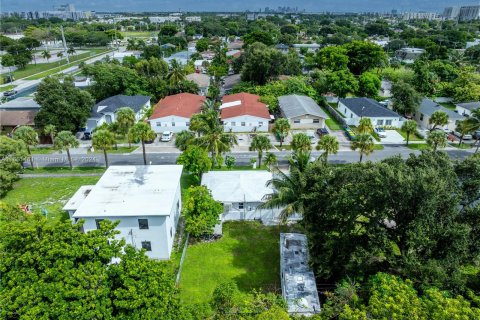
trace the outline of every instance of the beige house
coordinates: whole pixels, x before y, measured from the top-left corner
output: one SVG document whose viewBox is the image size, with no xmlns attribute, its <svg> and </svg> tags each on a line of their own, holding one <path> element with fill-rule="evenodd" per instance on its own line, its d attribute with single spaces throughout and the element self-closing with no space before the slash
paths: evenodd
<svg viewBox="0 0 480 320">
<path fill-rule="evenodd" d="M 456 130 L 456 127 L 459 121 L 466 119 L 466 117 L 442 106 L 430 99 L 424 98 L 422 101 L 418 111 L 414 114 L 414 118 L 418 124 L 420 128 L 425 129 L 430 129 L 431 125 L 429 123 L 430 118 L 435 111 L 441 111 L 447 114 L 449 119 L 447 125 L 443 126 L 442 128 L 444 131 L 451 132 Z"/>
<path fill-rule="evenodd" d="M 316 129 L 325 127 L 325 120 L 328 119 L 327 115 L 313 99 L 307 96 L 295 95 L 279 96 L 279 104 L 282 116 L 289 120 L 290 125 L 292 129 Z"/>
</svg>

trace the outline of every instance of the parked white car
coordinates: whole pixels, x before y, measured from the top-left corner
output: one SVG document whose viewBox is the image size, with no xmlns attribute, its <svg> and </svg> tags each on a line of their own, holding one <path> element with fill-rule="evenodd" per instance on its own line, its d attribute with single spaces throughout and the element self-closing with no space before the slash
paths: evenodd
<svg viewBox="0 0 480 320">
<path fill-rule="evenodd" d="M 472 138 L 473 138 L 471 134 L 466 134 L 463 136 L 463 140 L 472 140 Z M 461 138 L 462 136 L 463 135 L 459 132 L 455 131 L 454 134 L 456 137 Z"/>
<path fill-rule="evenodd" d="M 375 128 L 375 132 L 377 133 L 380 138 L 386 138 L 387 136 L 387 135 L 384 128 L 378 127 L 379 128 Z"/>
<path fill-rule="evenodd" d="M 161 136 L 160 141 L 164 142 L 168 142 L 172 140 L 173 134 L 173 132 L 169 131 L 164 131 Z"/>
</svg>

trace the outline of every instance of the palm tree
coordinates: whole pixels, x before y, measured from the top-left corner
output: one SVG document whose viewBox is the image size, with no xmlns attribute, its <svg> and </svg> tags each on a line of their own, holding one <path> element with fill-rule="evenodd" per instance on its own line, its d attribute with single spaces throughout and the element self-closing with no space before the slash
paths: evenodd
<svg viewBox="0 0 480 320">
<path fill-rule="evenodd" d="M 363 156 L 364 155 L 368 155 L 372 153 L 374 149 L 374 142 L 372 136 L 369 134 L 358 134 L 352 142 L 351 149 L 355 151 L 356 150 L 358 149 L 360 153 L 360 157 L 359 162 L 362 162 Z"/>
<path fill-rule="evenodd" d="M 58 52 L 56 56 L 61 59 L 62 57 L 63 59 L 64 54 L 61 50 L 60 52 Z"/>
<path fill-rule="evenodd" d="M 300 172 L 304 173 L 311 162 L 311 153 L 308 151 L 294 151 L 291 156 L 288 160 L 289 162 L 291 170 L 292 168 Z"/>
<path fill-rule="evenodd" d="M 69 161 L 70 168 L 73 169 L 72 161 L 70 153 L 70 148 L 76 148 L 79 146 L 79 142 L 73 134 L 69 131 L 62 131 L 60 132 L 59 132 L 55 140 L 54 144 L 54 148 L 57 150 L 66 150 L 68 159 Z"/>
<path fill-rule="evenodd" d="M 472 111 L 470 116 L 467 120 L 468 125 L 470 129 L 470 131 L 475 132 L 479 130 L 480 130 L 480 109 L 476 109 Z M 480 135 L 476 135 L 476 141 L 477 147 L 475 153 L 477 153 L 479 149 L 480 145 Z"/>
<path fill-rule="evenodd" d="M 93 147 L 99 149 L 103 150 L 104 154 L 105 162 L 107 169 L 109 165 L 108 161 L 107 150 L 110 150 L 115 143 L 115 137 L 113 133 L 108 130 L 104 129 L 100 129 L 100 130 L 95 131 L 92 140 Z"/>
<path fill-rule="evenodd" d="M 272 153 L 267 153 L 264 160 L 265 165 L 267 165 L 270 171 L 272 170 L 272 166 L 276 165 L 278 163 L 276 155 Z"/>
<path fill-rule="evenodd" d="M 156 134 L 155 133 L 151 128 L 151 127 L 148 123 L 142 122 L 138 122 L 130 129 L 129 134 L 132 140 L 136 140 L 134 141 L 140 140 L 142 144 L 143 157 L 144 161 L 144 165 L 148 164 L 147 163 L 145 147 L 145 142 L 151 140 L 155 139 Z"/>
<path fill-rule="evenodd" d="M 189 145 L 191 145 L 195 137 L 195 134 L 191 131 L 187 130 L 183 130 L 176 134 L 175 143 L 175 147 L 179 149 L 181 151 L 185 151 Z"/>
<path fill-rule="evenodd" d="M 216 110 L 215 101 L 211 99 L 206 99 L 201 108 L 202 111 L 204 112 L 210 110 Z"/>
<path fill-rule="evenodd" d="M 56 127 L 53 125 L 50 124 L 45 126 L 43 131 L 44 131 L 45 134 L 50 136 L 53 145 L 54 143 L 54 139 L 56 132 Z"/>
<path fill-rule="evenodd" d="M 426 141 L 429 146 L 434 150 L 432 151 L 437 151 L 438 148 L 442 148 L 446 147 L 447 143 L 447 140 L 444 132 L 437 130 L 436 130 L 429 133 Z"/>
<path fill-rule="evenodd" d="M 136 120 L 136 116 L 134 110 L 129 107 L 122 107 L 117 110 L 116 115 L 116 121 L 118 124 L 118 131 L 124 136 L 127 134 L 131 127 L 135 124 Z M 131 147 L 131 145 L 129 142 L 129 147 Z"/>
<path fill-rule="evenodd" d="M 287 137 L 290 130 L 290 124 L 288 120 L 284 118 L 280 118 L 275 121 L 275 122 L 273 130 L 278 136 L 280 140 L 280 146 L 281 148 L 285 138 Z"/>
<path fill-rule="evenodd" d="M 32 169 L 34 169 L 33 160 L 33 158 L 31 152 L 30 146 L 36 146 L 38 143 L 38 135 L 35 130 L 31 127 L 27 126 L 20 126 L 14 131 L 13 136 L 14 139 L 20 140 L 24 142 L 27 148 L 28 154 L 29 154 L 30 162 Z"/>
<path fill-rule="evenodd" d="M 325 135 L 320 138 L 320 139 L 317 144 L 316 150 L 322 150 L 325 152 L 321 155 L 325 163 L 328 163 L 328 155 L 333 154 L 337 154 L 339 150 L 339 142 L 337 138 L 335 136 L 331 135 Z"/>
<path fill-rule="evenodd" d="M 185 70 L 181 64 L 175 59 L 174 58 L 171 62 L 170 70 L 168 74 L 167 75 L 167 80 L 169 81 L 170 85 L 176 85 L 181 81 L 185 80 Z"/>
<path fill-rule="evenodd" d="M 68 48 L 67 53 L 67 54 L 71 55 L 74 55 L 76 51 L 74 47 L 72 46 Z"/>
<path fill-rule="evenodd" d="M 443 126 L 447 124 L 449 119 L 448 114 L 442 111 L 435 111 L 431 116 L 429 120 L 429 124 L 432 125 L 434 125 L 430 128 L 430 132 L 431 131 L 435 130 L 438 126 Z"/>
<path fill-rule="evenodd" d="M 263 135 L 259 134 L 254 136 L 251 143 L 250 148 L 251 151 L 258 151 L 258 166 L 260 169 L 261 165 L 261 160 L 263 156 L 263 151 L 267 151 L 273 147 L 267 135 Z"/>
<path fill-rule="evenodd" d="M 304 133 L 299 133 L 294 135 L 291 144 L 292 150 L 297 151 L 310 151 L 311 149 L 311 141 L 309 137 Z"/>
<path fill-rule="evenodd" d="M 372 123 L 370 119 L 371 118 L 363 118 L 359 120 L 359 125 L 357 128 L 357 133 L 362 134 L 371 134 L 374 130 Z"/>
<path fill-rule="evenodd" d="M 459 142 L 459 146 L 462 144 L 464 137 L 467 134 L 471 131 L 468 121 L 469 120 L 463 120 L 458 123 L 456 127 L 456 131 L 461 134 Z"/>
<path fill-rule="evenodd" d="M 47 62 L 49 62 L 49 60 L 51 57 L 51 55 L 49 51 L 45 50 L 41 53 L 41 54 L 44 59 L 47 59 Z"/>
<path fill-rule="evenodd" d="M 202 136 L 195 139 L 194 143 L 202 147 L 211 154 L 213 167 L 217 162 L 218 158 L 222 153 L 230 151 L 232 146 L 237 144 L 236 136 L 230 132 L 225 134 L 224 129 L 219 120 L 219 112 L 214 110 L 210 110 L 200 114 L 196 121 L 198 121 L 198 128 L 201 128 Z"/>
<path fill-rule="evenodd" d="M 406 145 L 408 146 L 410 138 L 410 135 L 415 134 L 417 131 L 417 123 L 413 120 L 409 120 L 405 122 L 404 123 L 401 128 L 402 131 L 405 132 L 406 136 Z"/>
<path fill-rule="evenodd" d="M 190 120 L 190 124 L 189 129 L 192 131 L 197 133 L 197 134 L 199 138 L 208 129 L 204 118 L 204 114 L 200 113 L 193 115 Z"/>
</svg>

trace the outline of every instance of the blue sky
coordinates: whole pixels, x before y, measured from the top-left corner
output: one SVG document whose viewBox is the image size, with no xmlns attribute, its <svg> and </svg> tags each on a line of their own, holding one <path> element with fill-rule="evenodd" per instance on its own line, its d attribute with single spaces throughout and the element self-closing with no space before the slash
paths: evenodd
<svg viewBox="0 0 480 320">
<path fill-rule="evenodd" d="M 232 0 L 227 1 L 222 0 L 133 0 L 41 0 L 0 0 L 0 11 L 21 11 L 50 10 L 55 5 L 66 3 L 73 3 L 78 10 L 113 11 L 175 11 L 179 10 L 186 11 L 243 11 L 248 9 L 252 11 L 268 6 L 273 9 L 279 6 L 285 6 L 298 7 L 312 12 L 327 11 L 346 11 L 353 12 L 376 11 L 383 12 L 395 9 L 402 11 L 421 11 L 442 12 L 445 6 L 480 4 L 479 0 L 400 0 L 394 1 L 388 0 L 367 0 L 363 1 L 355 0 L 247 0 L 236 1 Z"/>
</svg>

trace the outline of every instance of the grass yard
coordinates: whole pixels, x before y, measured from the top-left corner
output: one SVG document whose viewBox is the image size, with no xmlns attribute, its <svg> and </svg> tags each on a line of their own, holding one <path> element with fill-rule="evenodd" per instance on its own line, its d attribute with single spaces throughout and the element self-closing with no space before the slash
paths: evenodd
<svg viewBox="0 0 480 320">
<path fill-rule="evenodd" d="M 47 209 L 49 218 L 58 218 L 65 217 L 65 213 L 62 211 L 62 207 L 77 190 L 81 185 L 90 185 L 94 184 L 99 180 L 100 176 L 96 177 L 75 177 L 23 178 L 16 182 L 13 190 L 9 191 L 5 197 L 1 200 L 14 205 L 27 204 L 31 206 L 33 212 L 41 213 L 42 208 Z"/>
<path fill-rule="evenodd" d="M 422 141 L 425 139 L 423 139 L 419 136 L 416 134 L 411 134 L 409 138 L 409 141 Z M 405 132 L 400 129 L 396 129 L 396 130 L 406 141 L 407 136 Z"/>
<path fill-rule="evenodd" d="M 67 174 L 76 173 L 74 174 L 81 173 L 104 173 L 106 169 L 103 167 L 74 167 L 71 171 L 70 167 L 39 167 L 41 168 L 36 168 L 33 170 L 30 168 L 25 168 L 22 173 L 29 174 Z"/>
<path fill-rule="evenodd" d="M 443 102 L 439 103 L 439 104 L 448 109 L 452 110 L 456 110 L 456 108 L 455 104 L 454 104 L 450 102 Z"/>
<path fill-rule="evenodd" d="M 279 233 L 289 229 L 284 226 L 279 228 L 278 226 L 270 227 L 264 226 L 258 222 L 239 222 L 228 222 L 223 224 L 223 237 L 215 242 L 200 243 L 189 245 L 182 270 L 180 282 L 180 296 L 182 301 L 187 304 L 199 303 L 209 301 L 213 291 L 218 284 L 228 280 L 234 280 L 243 294 L 249 294 L 252 289 L 256 289 L 278 293 L 281 289 L 279 271 Z"/>
<path fill-rule="evenodd" d="M 381 144 L 375 144 L 373 150 L 383 150 L 384 148 L 385 147 Z"/>
<path fill-rule="evenodd" d="M 8 91 L 14 89 L 15 87 L 15 85 L 5 85 L 7 86 L 0 87 L 0 92 Z"/>
<path fill-rule="evenodd" d="M 240 170 L 244 171 L 249 170 L 266 170 L 268 169 L 267 166 L 266 166 L 262 164 L 262 166 L 255 169 L 251 166 L 253 165 L 239 166 L 234 166 L 231 168 L 230 169 L 225 166 L 223 166 L 220 168 L 214 168 L 209 171 L 231 171 Z M 263 161 L 262 162 L 263 164 Z"/>
<path fill-rule="evenodd" d="M 116 149 L 114 148 L 107 151 L 108 154 L 115 154 L 130 153 L 137 149 L 139 146 L 132 145 L 132 147 L 124 146 L 120 146 Z M 97 154 L 103 154 L 103 150 L 95 149 L 94 153 Z M 87 153 L 91 153 L 89 149 Z"/>
<path fill-rule="evenodd" d="M 280 147 L 279 143 L 278 145 L 275 145 L 275 147 L 279 150 L 292 150 L 291 145 L 288 145 L 284 144 Z"/>
<path fill-rule="evenodd" d="M 467 150 L 472 148 L 474 146 L 471 144 L 461 143 L 463 144 L 459 145 L 458 142 L 456 143 L 450 143 L 449 146 L 460 149 L 467 149 Z"/>
<path fill-rule="evenodd" d="M 56 152 L 56 150 L 50 147 L 44 147 L 40 148 L 39 147 L 35 148 L 31 148 L 31 153 L 34 154 L 50 154 Z"/>
<path fill-rule="evenodd" d="M 137 38 L 150 38 L 154 36 L 159 32 L 143 31 L 124 31 L 126 32 L 121 32 L 121 33 L 124 37 Z"/>
<path fill-rule="evenodd" d="M 416 150 L 425 150 L 430 149 L 430 146 L 427 144 L 411 143 L 407 146 L 409 149 Z"/>
</svg>

